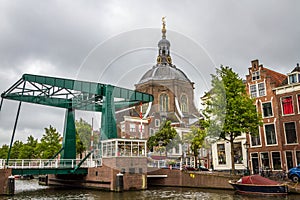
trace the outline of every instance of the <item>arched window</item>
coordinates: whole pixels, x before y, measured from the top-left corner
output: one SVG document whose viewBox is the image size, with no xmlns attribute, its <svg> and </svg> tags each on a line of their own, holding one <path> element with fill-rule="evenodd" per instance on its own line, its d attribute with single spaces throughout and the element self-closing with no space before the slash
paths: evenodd
<svg viewBox="0 0 300 200">
<path fill-rule="evenodd" d="M 160 97 L 160 111 L 163 112 L 167 112 L 168 110 L 168 95 L 166 94 L 161 94 Z"/>
<path fill-rule="evenodd" d="M 182 95 L 181 98 L 181 111 L 184 112 L 188 112 L 188 105 L 187 107 L 188 104 L 186 95 Z"/>
</svg>

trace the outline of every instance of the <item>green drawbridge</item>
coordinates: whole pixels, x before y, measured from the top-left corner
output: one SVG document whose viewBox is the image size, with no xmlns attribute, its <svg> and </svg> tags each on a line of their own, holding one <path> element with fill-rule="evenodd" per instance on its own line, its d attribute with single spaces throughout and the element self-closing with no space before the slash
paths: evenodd
<svg viewBox="0 0 300 200">
<path fill-rule="evenodd" d="M 117 134 L 115 112 L 142 103 L 153 102 L 153 96 L 149 94 L 101 83 L 82 81 L 37 75 L 25 74 L 14 84 L 6 91 L 1 94 L 2 100 L 1 98 L 0 110 L 3 103 L 3 99 L 6 99 L 19 101 L 19 105 L 10 145 L 10 150 L 12 145 L 17 123 L 21 105 L 22 102 L 32 103 L 37 104 L 56 107 L 66 109 L 63 136 L 62 150 L 59 152 L 61 155 L 61 159 L 76 159 L 75 110 L 101 112 L 101 139 L 108 139 L 117 138 Z"/>
</svg>

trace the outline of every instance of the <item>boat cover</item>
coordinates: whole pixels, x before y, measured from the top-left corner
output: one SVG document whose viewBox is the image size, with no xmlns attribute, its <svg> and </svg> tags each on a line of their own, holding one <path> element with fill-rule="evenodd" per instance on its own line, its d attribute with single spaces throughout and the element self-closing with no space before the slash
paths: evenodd
<svg viewBox="0 0 300 200">
<path fill-rule="evenodd" d="M 246 176 L 242 177 L 242 184 L 246 184 L 263 185 L 276 185 L 280 184 L 279 182 L 271 180 L 267 178 L 263 177 L 259 175 L 252 175 L 250 176 Z"/>
</svg>

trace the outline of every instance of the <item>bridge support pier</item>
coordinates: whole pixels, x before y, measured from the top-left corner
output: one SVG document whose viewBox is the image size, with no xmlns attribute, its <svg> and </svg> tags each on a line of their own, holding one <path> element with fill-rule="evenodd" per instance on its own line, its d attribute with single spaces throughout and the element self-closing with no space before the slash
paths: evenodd
<svg viewBox="0 0 300 200">
<path fill-rule="evenodd" d="M 14 193 L 14 189 L 15 185 L 14 178 L 11 177 L 11 180 L 10 177 L 12 173 L 12 169 L 0 169 L 0 195 L 13 195 Z"/>
</svg>

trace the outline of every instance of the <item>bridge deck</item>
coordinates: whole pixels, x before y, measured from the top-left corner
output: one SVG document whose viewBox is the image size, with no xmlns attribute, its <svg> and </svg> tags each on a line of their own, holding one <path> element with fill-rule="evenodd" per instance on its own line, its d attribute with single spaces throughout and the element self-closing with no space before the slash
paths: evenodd
<svg viewBox="0 0 300 200">
<path fill-rule="evenodd" d="M 5 159 L 0 159 L 0 169 L 3 168 L 11 168 L 12 170 L 12 175 L 26 175 L 30 174 L 33 175 L 56 174 L 87 174 L 89 166 L 90 167 L 97 167 L 97 164 L 102 163 L 90 159 L 85 161 L 78 169 L 74 170 L 81 160 L 71 159 L 57 159 L 53 160 L 45 159 L 11 159 L 7 164 Z"/>
</svg>

